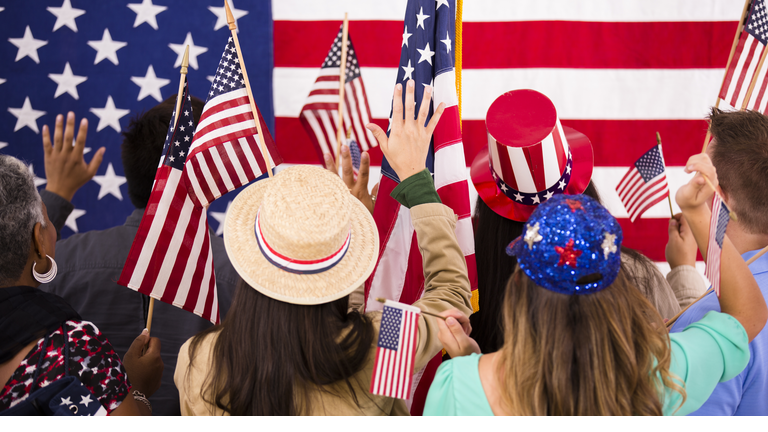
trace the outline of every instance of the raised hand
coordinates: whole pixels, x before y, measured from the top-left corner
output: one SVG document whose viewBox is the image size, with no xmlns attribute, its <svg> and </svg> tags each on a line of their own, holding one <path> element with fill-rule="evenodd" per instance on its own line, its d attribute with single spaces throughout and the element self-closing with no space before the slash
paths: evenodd
<svg viewBox="0 0 768 432">
<path fill-rule="evenodd" d="M 342 179 L 349 189 L 351 194 L 364 204 L 369 211 L 373 213 L 375 201 L 379 186 L 377 182 L 373 189 L 369 194 L 368 188 L 370 164 L 370 158 L 367 152 L 363 152 L 361 156 L 361 162 L 358 177 L 355 181 L 351 155 L 348 145 L 341 145 Z M 326 169 L 334 173 L 338 173 L 333 157 L 330 153 L 324 153 L 324 157 Z"/>
<path fill-rule="evenodd" d="M 424 127 L 429 111 L 430 102 L 432 95 L 432 89 L 429 85 L 425 88 L 418 116 L 415 116 L 415 85 L 413 80 L 408 80 L 406 88 L 405 107 L 403 107 L 402 84 L 396 84 L 393 96 L 393 115 L 389 138 L 384 130 L 374 123 L 370 123 L 366 126 L 374 135 L 388 161 L 401 181 L 425 169 L 426 160 L 432 135 L 445 108 L 445 104 L 441 103 L 436 109 L 428 124 Z"/>
<path fill-rule="evenodd" d="M 692 210 L 711 201 L 714 192 L 703 176 L 704 174 L 716 189 L 718 182 L 715 168 L 707 154 L 702 153 L 690 157 L 684 169 L 686 173 L 698 172 L 687 184 L 686 184 L 677 191 L 675 199 L 682 211 Z"/>
<path fill-rule="evenodd" d="M 66 122 L 66 127 L 64 127 L 63 117 L 60 113 L 56 118 L 53 141 L 51 141 L 49 128 L 44 124 L 42 133 L 44 152 L 45 169 L 47 180 L 46 190 L 55 193 L 69 201 L 71 201 L 76 191 L 91 179 L 96 174 L 101 163 L 105 150 L 104 146 L 98 149 L 89 163 L 85 162 L 83 155 L 87 134 L 88 122 L 85 118 L 81 120 L 75 143 L 72 145 L 74 137 L 75 125 L 75 116 L 73 112 L 68 112 Z"/>
</svg>

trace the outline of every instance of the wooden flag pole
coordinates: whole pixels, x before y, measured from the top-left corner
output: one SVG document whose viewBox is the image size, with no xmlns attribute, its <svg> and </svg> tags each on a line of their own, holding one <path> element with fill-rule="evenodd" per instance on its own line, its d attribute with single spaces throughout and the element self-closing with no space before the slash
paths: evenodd
<svg viewBox="0 0 768 432">
<path fill-rule="evenodd" d="M 264 158 L 269 178 L 274 177 L 272 172 L 273 166 L 271 156 L 267 148 L 261 126 L 260 119 L 251 88 L 242 55 L 237 33 L 237 28 L 234 17 L 229 6 L 229 1 L 224 2 L 228 26 L 235 45 L 236 51 L 242 72 L 249 101 L 259 137 L 259 141 L 262 154 Z"/>
<path fill-rule="evenodd" d="M 720 89 L 724 83 L 738 43 L 739 38 L 743 30 L 745 18 L 752 0 L 745 0 L 745 2 L 741 16 L 734 38 L 722 81 Z M 705 152 L 711 136 L 711 134 L 708 129 L 702 149 L 702 153 Z M 719 107 L 720 100 L 718 92 L 717 102 L 716 100 L 715 108 Z"/>
<path fill-rule="evenodd" d="M 657 143 L 659 147 L 660 154 L 662 154 L 662 161 L 664 160 L 663 157 L 662 145 L 660 135 L 661 134 L 657 131 L 656 133 Z M 671 217 L 672 218 L 674 218 L 674 213 L 671 200 L 671 193 L 669 193 L 669 188 L 667 185 L 668 191 L 668 200 Z M 665 168 L 666 170 L 666 165 Z"/>
<path fill-rule="evenodd" d="M 189 46 L 187 44 L 180 69 L 180 80 L 177 95 L 177 99 L 175 109 L 175 115 L 173 129 L 175 130 L 178 121 L 180 108 L 181 108 L 185 79 L 188 72 L 189 58 Z M 149 307 L 147 316 L 146 327 L 150 335 L 151 331 L 154 309 L 155 299 L 154 297 L 150 297 Z"/>
<path fill-rule="evenodd" d="M 348 34 L 348 13 L 345 13 L 342 29 L 341 61 L 340 70 L 340 79 L 339 96 L 338 115 L 337 138 L 337 145 L 336 166 L 337 172 L 340 165 L 341 167 L 341 149 L 343 133 L 343 113 L 345 106 L 345 95 L 346 73 L 347 48 Z"/>
</svg>

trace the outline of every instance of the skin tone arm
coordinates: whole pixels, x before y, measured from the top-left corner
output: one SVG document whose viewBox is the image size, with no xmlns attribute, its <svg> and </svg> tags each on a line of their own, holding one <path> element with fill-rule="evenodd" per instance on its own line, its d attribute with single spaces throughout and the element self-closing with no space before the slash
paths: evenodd
<svg viewBox="0 0 768 432">
<path fill-rule="evenodd" d="M 719 300 L 722 312 L 731 315 L 743 325 L 751 342 L 763 328 L 768 318 L 768 310 L 763 296 L 747 265 L 729 239 L 724 237 L 720 268 L 721 286 Z M 707 205 L 712 199 L 714 193 L 701 175 L 706 175 L 714 185 L 718 185 L 715 169 L 707 154 L 698 154 L 689 159 L 685 168 L 686 173 L 698 172 L 692 180 L 677 191 L 676 200 L 693 233 L 702 255 L 706 259 L 711 212 Z"/>
</svg>

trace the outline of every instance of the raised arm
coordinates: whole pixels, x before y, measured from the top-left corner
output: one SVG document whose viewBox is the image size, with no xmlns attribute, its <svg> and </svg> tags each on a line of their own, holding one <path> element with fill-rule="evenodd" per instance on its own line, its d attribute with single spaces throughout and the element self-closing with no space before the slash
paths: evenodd
<svg viewBox="0 0 768 432">
<path fill-rule="evenodd" d="M 763 296 L 751 272 L 739 253 L 726 235 L 724 239 L 720 265 L 721 285 L 719 300 L 722 312 L 730 315 L 737 319 L 745 329 L 750 341 L 762 330 L 768 318 L 768 310 Z M 693 233 L 701 253 L 705 260 L 709 259 L 707 255 L 710 218 L 712 214 L 706 203 L 711 202 L 714 193 L 701 174 L 705 174 L 716 187 L 718 183 L 715 168 L 706 154 L 698 154 L 689 159 L 685 169 L 687 173 L 698 172 L 690 182 L 679 189 L 676 195 L 676 200 Z"/>
</svg>

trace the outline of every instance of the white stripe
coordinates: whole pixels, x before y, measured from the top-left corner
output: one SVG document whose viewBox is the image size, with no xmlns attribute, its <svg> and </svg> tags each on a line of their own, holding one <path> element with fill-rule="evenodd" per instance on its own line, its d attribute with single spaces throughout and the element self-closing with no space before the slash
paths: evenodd
<svg viewBox="0 0 768 432">
<path fill-rule="evenodd" d="M 248 179 L 239 160 L 238 156 L 233 146 L 232 142 L 226 142 L 223 146 L 225 151 L 228 156 L 230 161 L 238 176 L 239 182 L 240 184 L 244 184 L 248 183 Z"/>
<path fill-rule="evenodd" d="M 757 43 L 755 38 L 750 35 L 748 35 L 740 56 L 738 57 L 734 73 L 731 79 L 725 99 L 729 104 L 735 93 L 740 95 L 739 99 L 742 99 L 745 91 L 744 87 L 749 85 L 749 81 L 751 77 L 751 74 L 747 73 L 741 86 L 738 86 L 740 71 L 742 71 L 745 66 L 748 56 L 750 48 L 753 44 Z M 740 101 L 737 101 L 736 105 L 740 108 Z M 754 60 L 754 54 L 753 56 L 753 62 Z"/>
<path fill-rule="evenodd" d="M 554 186 L 560 179 L 563 173 L 560 170 L 557 154 L 555 148 L 554 131 L 552 132 L 542 142 L 542 156 L 544 168 L 545 182 L 547 188 Z"/>
<path fill-rule="evenodd" d="M 233 190 L 235 187 L 223 162 L 218 151 L 213 147 L 208 150 L 212 158 L 214 164 L 227 190 Z M 237 163 L 237 159 L 235 157 L 234 163 Z"/>
<path fill-rule="evenodd" d="M 335 94 L 324 94 L 314 95 L 308 96 L 305 102 L 305 105 L 308 105 L 316 103 L 328 103 L 339 104 L 339 97 L 338 93 Z"/>
<path fill-rule="evenodd" d="M 256 136 L 256 123 L 251 119 L 210 130 L 209 132 L 196 138 L 192 145 L 195 147 L 199 147 L 207 145 L 211 140 L 218 139 L 232 133 L 237 133 L 243 131 L 254 130 L 254 136 Z"/>
<path fill-rule="evenodd" d="M 202 250 L 204 239 L 203 235 L 208 235 L 202 226 L 206 220 L 206 214 L 204 210 L 200 216 L 200 218 L 194 237 L 190 255 L 187 260 L 187 264 L 184 268 L 184 272 L 181 279 L 177 292 L 173 300 L 173 305 L 179 307 L 183 307 L 189 294 L 190 289 L 195 270 L 196 270 L 199 257 L 206 252 Z M 203 286 L 207 287 L 204 279 L 201 283 L 201 292 Z M 184 203 L 186 208 L 187 202 Z M 191 210 L 188 212 L 191 214 Z"/>
<path fill-rule="evenodd" d="M 211 114 L 216 106 L 227 103 L 239 98 L 247 97 L 247 90 L 241 89 L 221 94 L 207 102 L 201 116 L 201 120 L 196 128 L 195 132 L 203 129 L 209 126 L 213 123 L 234 115 L 252 112 L 249 103 L 242 104 Z M 208 112 L 208 116 L 204 115 Z"/>
<path fill-rule="evenodd" d="M 496 144 L 496 140 L 488 134 L 486 133 L 488 139 L 489 157 L 491 161 L 493 168 L 496 172 L 502 179 L 506 181 L 501 168 L 501 164 L 498 151 L 498 147 Z"/>
<path fill-rule="evenodd" d="M 374 384 L 372 387 L 373 389 L 372 394 L 379 394 L 379 388 L 382 376 L 383 360 L 383 350 L 378 350 L 377 354 L 376 369 L 373 374 L 374 380 Z"/>
<path fill-rule="evenodd" d="M 440 149 L 435 153 L 434 164 L 434 179 L 436 191 L 449 184 L 451 184 L 468 179 L 465 169 L 460 169 L 466 166 L 465 161 L 463 143 L 459 142 Z"/>
<path fill-rule="evenodd" d="M 563 151 L 566 158 L 566 160 L 568 156 L 570 151 L 569 145 L 566 137 L 564 131 L 563 127 L 559 119 L 556 119 L 556 125 L 559 132 L 560 137 L 563 148 Z"/>
<path fill-rule="evenodd" d="M 514 147 L 507 147 L 505 146 L 511 165 L 519 191 L 526 193 L 534 193 L 538 192 L 533 179 L 532 174 L 527 163 L 527 160 L 524 154 L 523 149 Z"/>
<path fill-rule="evenodd" d="M 256 176 L 257 177 L 263 174 L 259 165 L 256 157 L 246 137 L 238 138 L 239 145 L 243 152 L 245 156 L 249 166 Z M 260 146 L 257 146 L 257 151 L 261 154 Z"/>
<path fill-rule="evenodd" d="M 458 105 L 458 101 L 456 91 L 455 70 L 451 69 L 450 71 L 439 74 L 434 80 L 434 106 L 436 107 L 441 103 L 445 103 L 446 107 Z"/>
<path fill-rule="evenodd" d="M 206 182 L 210 191 L 214 198 L 218 197 L 221 193 L 218 187 L 208 166 L 208 164 L 204 157 L 204 152 L 197 153 L 196 159 L 201 171 L 202 175 Z M 202 197 L 200 202 L 207 202 L 207 198 L 201 189 L 198 195 Z"/>
<path fill-rule="evenodd" d="M 757 73 L 757 79 L 751 95 L 749 103 L 747 106 L 748 109 L 755 109 L 759 110 L 759 107 L 755 106 L 763 83 L 766 77 L 766 65 L 764 64 L 761 69 Z M 765 94 L 761 101 L 761 105 L 765 103 Z"/>
<path fill-rule="evenodd" d="M 363 84 L 362 78 L 353 80 L 353 83 L 355 87 L 356 93 L 361 100 L 365 98 L 365 93 L 363 88 Z M 378 146 L 378 142 L 372 133 L 366 128 L 364 128 L 364 133 L 366 138 L 367 144 L 369 148 Z M 362 117 L 363 126 L 371 122 L 368 114 L 368 110 L 365 105 L 361 102 L 360 112 Z"/>
<path fill-rule="evenodd" d="M 130 280 L 129 284 L 131 288 L 137 289 L 141 288 L 141 283 L 145 275 L 166 220 L 170 205 L 175 195 L 176 189 L 175 185 L 180 181 L 181 173 L 179 170 L 172 169 L 164 186 L 160 200 L 157 206 L 158 211 L 154 216 L 152 223 L 147 233 L 147 237 L 143 246 Z"/>
<path fill-rule="evenodd" d="M 175 266 L 182 244 L 185 239 L 186 228 L 189 224 L 193 209 L 192 200 L 185 199 L 177 221 L 169 221 L 165 224 L 173 223 L 173 234 L 170 241 L 166 246 L 164 251 L 165 255 L 153 288 L 153 294 L 161 296 L 166 288 L 174 266 Z M 188 284 L 179 286 L 179 292 L 185 287 L 188 289 Z M 196 254 L 197 249 L 194 244 L 192 251 L 192 255 Z"/>
<path fill-rule="evenodd" d="M 633 192 L 633 196 L 626 202 L 626 206 L 628 209 L 628 213 L 632 214 L 632 209 L 638 208 L 638 203 L 646 200 L 644 198 L 648 196 L 649 191 L 652 191 L 656 189 L 655 187 L 651 189 L 649 186 L 652 182 L 659 181 L 662 177 L 666 177 L 664 173 L 661 174 L 653 178 L 647 182 L 643 181 L 639 186 L 634 188 Z M 662 182 L 662 185 L 666 185 L 666 182 Z"/>
<path fill-rule="evenodd" d="M 724 68 L 700 69 L 577 69 L 555 68 L 521 68 L 517 69 L 462 69 L 462 117 L 467 120 L 484 119 L 489 106 L 499 95 L 510 90 L 530 88 L 542 92 L 550 98 L 556 107 L 559 119 L 637 120 L 646 119 L 660 120 L 703 119 L 721 86 Z M 274 68 L 274 104 L 275 116 L 297 118 L 316 77 L 316 68 L 283 68 Z M 397 68 L 363 68 L 361 72 L 365 82 L 369 104 L 374 118 L 384 119 L 389 117 L 392 87 L 397 75 Z"/>
<path fill-rule="evenodd" d="M 189 160 L 185 164 L 185 168 L 188 172 L 189 185 L 192 189 L 199 203 L 204 203 L 208 200 L 205 196 L 199 183 L 199 179 L 202 174 L 202 171 L 194 166 L 196 165 Z"/>
<path fill-rule="evenodd" d="M 656 199 L 665 194 L 667 190 L 666 184 L 662 184 L 654 188 L 643 192 L 640 198 L 633 204 L 631 209 L 628 209 L 628 213 L 630 214 L 630 220 L 634 222 L 637 217 L 638 213 L 647 203 Z"/>
<path fill-rule="evenodd" d="M 307 121 L 314 133 L 321 148 L 324 153 L 332 153 L 325 138 L 325 135 L 323 130 L 316 118 L 313 110 L 308 110 L 301 113 Z"/>
<path fill-rule="evenodd" d="M 547 2 L 536 2 L 528 0 L 472 0 L 464 3 L 463 18 L 464 22 L 483 21 L 590 21 L 623 22 L 658 21 L 735 21 L 739 19 L 744 2 L 740 0 L 623 0 L 619 2 L 614 0 L 591 0 L 587 1 L 561 0 L 551 0 Z M 402 22 L 406 6 L 408 0 L 325 0 L 321 2 L 314 0 L 272 0 L 273 20 L 310 20 L 338 21 L 348 11 L 350 20 L 385 20 Z"/>
<path fill-rule="evenodd" d="M 335 135 L 335 129 L 333 125 L 337 124 L 335 119 L 333 123 L 326 110 L 316 110 L 317 115 L 319 116 L 328 139 L 329 143 L 331 143 L 332 153 L 335 160 L 338 155 L 337 152 L 337 138 Z"/>
<path fill-rule="evenodd" d="M 365 130 L 358 113 L 358 104 L 352 88 L 352 84 L 346 84 L 345 105 L 351 117 L 351 124 L 347 123 L 344 133 L 346 133 L 346 129 L 351 125 L 353 126 L 356 136 L 361 138 L 358 143 L 361 145 L 362 151 L 367 151 L 369 147 L 365 139 L 366 136 L 363 131 Z M 364 112 L 364 105 L 362 109 Z M 345 116 L 345 122 L 347 121 Z"/>
<path fill-rule="evenodd" d="M 323 80 L 325 81 L 317 81 L 313 84 L 312 89 L 313 90 L 334 90 L 338 91 L 339 87 L 339 81 L 327 81 Z"/>
<path fill-rule="evenodd" d="M 202 316 L 206 313 L 205 305 L 209 291 L 208 288 L 213 277 L 212 270 L 213 270 L 212 253 L 210 247 L 210 240 L 209 242 L 209 246 L 207 253 L 204 273 L 196 304 L 194 310 L 195 313 Z M 202 237 L 210 235 L 206 228 L 206 223 L 205 214 L 201 219 L 201 228 Z"/>
<path fill-rule="evenodd" d="M 464 255 L 467 256 L 475 253 L 474 246 L 474 232 L 471 217 L 464 217 L 466 218 L 461 218 L 457 221 L 455 231 L 458 243 Z"/>
<path fill-rule="evenodd" d="M 617 186 L 616 190 L 622 200 L 633 190 L 635 184 L 642 178 L 639 173 L 636 167 L 632 167 L 630 171 L 625 175 Z"/>
<path fill-rule="evenodd" d="M 736 105 L 740 109 L 743 103 L 747 93 L 756 69 L 760 59 L 763 45 L 759 43 L 756 39 L 752 38 L 754 42 L 752 43 L 757 44 L 755 51 L 749 64 L 745 78 L 740 89 L 739 96 Z"/>
<path fill-rule="evenodd" d="M 408 267 L 408 258 L 412 242 L 414 229 L 411 222 L 410 211 L 401 205 L 398 213 L 395 224 L 392 230 L 392 234 L 381 257 L 371 285 L 366 311 L 382 310 L 383 305 L 374 299 L 380 297 L 394 299 L 399 299 L 402 293 L 406 271 Z"/>
</svg>

